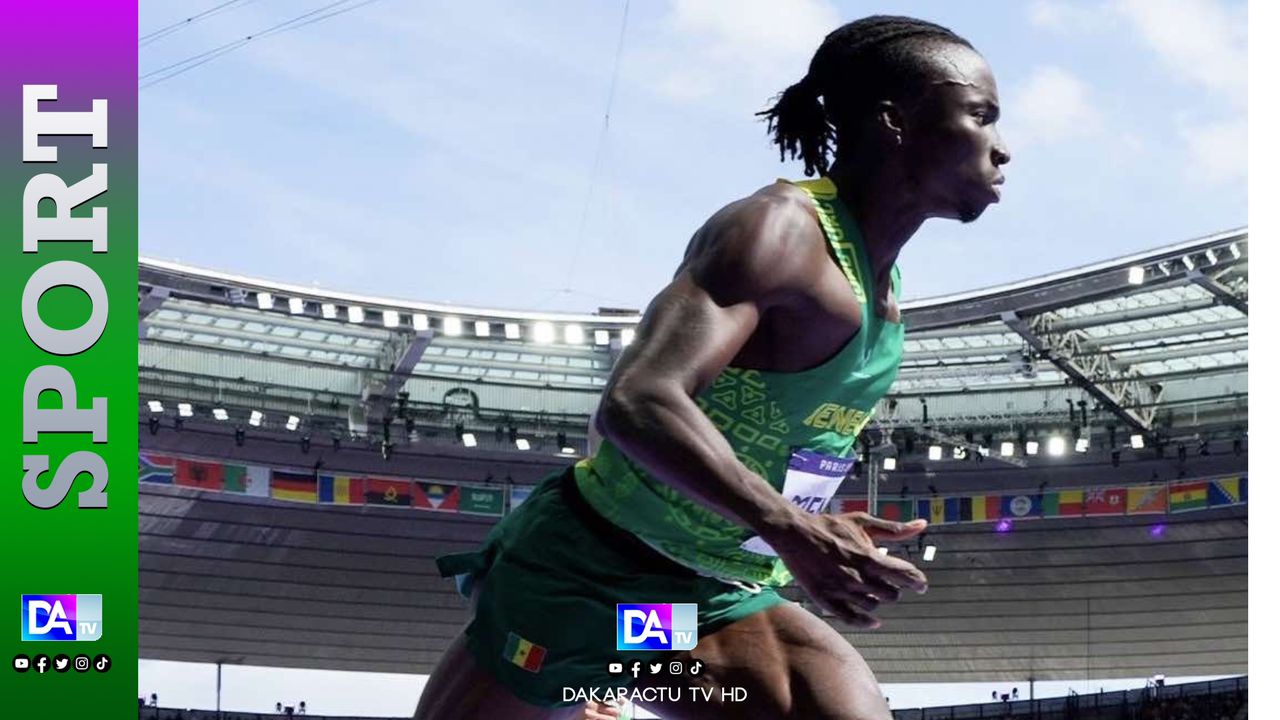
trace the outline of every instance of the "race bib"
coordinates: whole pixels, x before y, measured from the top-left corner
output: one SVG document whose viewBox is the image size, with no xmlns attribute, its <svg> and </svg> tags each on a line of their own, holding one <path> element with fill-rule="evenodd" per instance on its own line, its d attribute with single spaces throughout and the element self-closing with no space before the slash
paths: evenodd
<svg viewBox="0 0 1280 720">
<path fill-rule="evenodd" d="M 808 450 L 799 450 L 792 453 L 781 494 L 798 507 L 812 515 L 825 511 L 835 493 L 855 462 L 853 458 L 841 459 Z M 757 554 L 776 557 L 776 551 L 758 535 L 742 543 L 741 549 Z"/>
</svg>

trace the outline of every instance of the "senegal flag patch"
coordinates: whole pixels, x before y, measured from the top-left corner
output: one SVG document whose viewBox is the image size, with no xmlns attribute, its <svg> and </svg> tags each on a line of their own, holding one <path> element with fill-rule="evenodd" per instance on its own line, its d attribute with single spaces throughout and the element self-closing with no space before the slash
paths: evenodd
<svg viewBox="0 0 1280 720">
<path fill-rule="evenodd" d="M 519 636 L 513 632 L 509 632 L 507 642 L 503 654 L 504 658 L 524 670 L 535 673 L 539 672 L 546 654 L 546 649 Z"/>
</svg>

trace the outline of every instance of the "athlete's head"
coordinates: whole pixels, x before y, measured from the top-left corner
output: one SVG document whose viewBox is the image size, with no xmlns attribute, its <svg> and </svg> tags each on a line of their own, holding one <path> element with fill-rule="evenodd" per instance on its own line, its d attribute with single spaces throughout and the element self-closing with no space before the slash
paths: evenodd
<svg viewBox="0 0 1280 720">
<path fill-rule="evenodd" d="M 966 222 L 976 219 L 989 204 L 999 200 L 1000 167 L 1011 158 L 994 127 L 1000 111 L 995 79 L 986 62 L 967 41 L 940 25 L 905 17 L 872 16 L 845 25 L 830 33 L 812 58 L 807 76 L 783 92 L 772 108 L 762 112 L 783 158 L 800 156 L 805 165 L 805 174 L 826 173 L 833 153 L 837 161 L 890 164 L 902 178 L 918 207 L 928 216 L 956 218 Z"/>
</svg>

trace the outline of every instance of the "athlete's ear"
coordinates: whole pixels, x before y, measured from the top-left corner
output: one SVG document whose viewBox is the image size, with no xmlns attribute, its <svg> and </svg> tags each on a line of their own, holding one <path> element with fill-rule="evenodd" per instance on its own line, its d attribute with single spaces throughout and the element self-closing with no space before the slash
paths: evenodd
<svg viewBox="0 0 1280 720">
<path fill-rule="evenodd" d="M 876 105 L 875 123 L 877 132 L 886 147 L 893 148 L 901 146 L 903 142 L 903 136 L 906 129 L 906 120 L 904 110 L 896 103 L 889 100 L 882 100 Z"/>
</svg>

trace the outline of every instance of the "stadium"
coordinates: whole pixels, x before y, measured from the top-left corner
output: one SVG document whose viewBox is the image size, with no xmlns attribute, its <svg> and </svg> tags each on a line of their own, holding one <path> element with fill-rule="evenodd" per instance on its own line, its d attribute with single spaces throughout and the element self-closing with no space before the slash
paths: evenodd
<svg viewBox="0 0 1280 720">
<path fill-rule="evenodd" d="M 894 711 L 896 718 L 1245 718 L 1247 677 L 1166 687 L 1166 677 L 1247 675 L 1248 230 L 1239 229 L 997 287 L 903 303 L 907 343 L 900 376 L 859 440 L 859 459 L 828 511 L 866 509 L 884 517 L 932 521 L 923 539 L 883 549 L 921 565 L 932 581 L 929 593 L 886 609 L 881 630 L 861 633 L 827 618 L 861 652 L 881 682 L 1032 682 L 1152 677 L 1148 689 L 1049 698 L 993 696 L 991 704 Z M 633 338 L 640 311 L 614 308 L 576 315 L 467 307 L 329 291 L 145 258 L 139 268 L 140 653 L 146 659 L 274 667 L 431 674 L 444 648 L 468 621 L 468 609 L 452 581 L 438 577 L 433 558 L 472 547 L 543 478 L 589 453 L 588 424 L 613 365 Z M 242 718 L 275 716 L 154 706 L 140 698 L 140 718 Z"/>
</svg>

